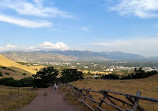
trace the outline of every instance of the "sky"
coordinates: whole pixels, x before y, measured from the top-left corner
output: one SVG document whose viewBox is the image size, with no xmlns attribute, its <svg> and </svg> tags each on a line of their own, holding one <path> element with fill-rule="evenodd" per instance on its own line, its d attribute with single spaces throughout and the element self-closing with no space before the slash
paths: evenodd
<svg viewBox="0 0 158 111">
<path fill-rule="evenodd" d="M 0 5 L 0 51 L 26 51 L 49 50 L 82 50 L 95 51 L 99 52 L 106 51 L 110 52 L 113 51 L 118 51 L 130 53 L 139 54 L 145 56 L 158 56 L 158 0 L 1 0 Z"/>
</svg>

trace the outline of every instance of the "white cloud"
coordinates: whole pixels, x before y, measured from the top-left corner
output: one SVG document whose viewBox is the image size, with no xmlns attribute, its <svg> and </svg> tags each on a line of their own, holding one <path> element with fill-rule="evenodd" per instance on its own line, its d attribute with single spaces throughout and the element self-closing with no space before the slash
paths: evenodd
<svg viewBox="0 0 158 111">
<path fill-rule="evenodd" d="M 55 44 L 54 44 L 50 42 L 43 42 L 43 43 L 39 45 L 39 49 L 46 50 L 69 50 L 69 47 L 65 44 L 62 42 L 58 42 Z"/>
<path fill-rule="evenodd" d="M 17 46 L 9 44 L 7 44 L 6 48 L 17 48 Z"/>
<path fill-rule="evenodd" d="M 132 53 L 141 54 L 147 56 L 158 56 L 158 48 L 157 50 L 158 44 L 158 38 L 139 38 L 139 39 L 123 40 L 115 40 L 108 42 L 93 43 L 94 45 L 101 46 L 107 51 L 120 51 Z"/>
<path fill-rule="evenodd" d="M 15 24 L 26 27 L 47 27 L 52 25 L 51 21 L 50 23 L 50 18 L 54 18 L 53 19 L 58 17 L 63 18 L 69 18 L 73 17 L 72 15 L 67 12 L 60 10 L 56 7 L 52 6 L 48 6 L 44 5 L 46 1 L 42 0 L 1 0 L 0 5 L 0 19 L 1 21 Z M 10 14 L 6 14 L 9 12 L 11 12 Z"/>
<path fill-rule="evenodd" d="M 11 50 L 14 51 L 18 49 L 19 49 L 19 47 L 15 45 L 7 44 L 6 46 L 2 47 L 0 47 L 0 51 L 7 51 Z"/>
<path fill-rule="evenodd" d="M 44 50 L 48 51 L 53 50 L 69 50 L 70 49 L 67 45 L 62 42 L 58 42 L 55 44 L 54 44 L 50 42 L 44 42 L 42 43 L 37 46 L 26 47 L 22 47 L 14 45 L 8 44 L 5 46 L 4 47 L 0 47 L 0 51 L 35 51 Z"/>
<path fill-rule="evenodd" d="M 117 4 L 113 6 L 110 7 L 111 10 L 117 11 L 122 15 L 132 15 L 137 16 L 141 18 L 149 18 L 158 17 L 158 1 L 156 0 L 118 0 Z"/>
<path fill-rule="evenodd" d="M 52 25 L 52 23 L 47 21 L 35 20 L 37 21 L 33 20 L 21 19 L 17 18 L 9 17 L 11 16 L 0 15 L 0 21 L 6 22 L 14 24 L 21 26 L 27 27 L 31 27 L 35 28 L 40 27 L 47 27 Z"/>
<path fill-rule="evenodd" d="M 80 30 L 87 31 L 89 30 L 89 28 L 85 26 L 83 27 L 81 27 Z"/>
<path fill-rule="evenodd" d="M 20 14 L 25 15 L 33 16 L 44 17 L 57 17 L 55 16 L 64 17 L 71 17 L 71 15 L 64 11 L 57 9 L 59 8 L 53 7 L 49 7 L 43 6 L 43 0 L 33 0 L 34 2 L 32 3 L 27 1 L 15 0 L 14 1 L 10 0 L 2 0 L 5 2 L 1 2 L 0 5 L 1 6 L 4 8 L 8 8 L 13 10 Z"/>
</svg>

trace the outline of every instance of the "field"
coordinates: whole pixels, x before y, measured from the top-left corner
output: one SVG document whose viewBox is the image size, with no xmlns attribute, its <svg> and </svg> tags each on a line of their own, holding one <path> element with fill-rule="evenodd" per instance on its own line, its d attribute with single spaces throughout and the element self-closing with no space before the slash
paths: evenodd
<svg viewBox="0 0 158 111">
<path fill-rule="evenodd" d="M 0 111 L 15 111 L 21 108 L 26 105 L 31 101 L 32 101 L 35 96 L 36 96 L 36 92 L 30 88 L 20 88 L 18 91 L 18 88 L 13 87 L 12 86 L 10 90 L 10 87 L 2 86 L 0 86 Z"/>
<path fill-rule="evenodd" d="M 110 80 L 92 79 L 87 79 L 81 80 L 74 82 L 71 83 L 71 84 L 80 88 L 92 88 L 92 90 L 109 89 L 113 91 L 125 93 L 136 95 L 136 93 L 138 90 L 141 91 L 142 95 L 140 96 L 144 96 L 154 98 L 158 98 L 158 74 L 151 77 L 143 79 L 127 80 Z M 140 101 L 140 103 L 139 103 L 142 107 L 148 111 L 158 111 L 158 103 L 149 102 L 145 101 Z M 100 97 L 102 96 L 94 93 L 90 93 L 97 99 Z M 110 107 L 104 106 L 105 107 L 111 109 Z M 118 98 L 125 99 L 121 97 L 120 97 Z M 120 106 L 121 108 L 121 105 Z"/>
</svg>

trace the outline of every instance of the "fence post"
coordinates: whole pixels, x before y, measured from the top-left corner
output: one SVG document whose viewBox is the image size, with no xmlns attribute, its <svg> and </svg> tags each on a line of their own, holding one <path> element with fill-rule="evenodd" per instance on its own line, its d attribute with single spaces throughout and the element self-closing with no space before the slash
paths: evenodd
<svg viewBox="0 0 158 111">
<path fill-rule="evenodd" d="M 128 109 L 127 107 L 126 111 L 136 111 L 138 109 L 141 111 L 146 111 L 138 105 L 139 98 L 138 100 L 136 97 L 134 101 L 131 97 L 126 97 L 133 105 L 132 109 Z M 139 91 L 138 90 L 136 95 L 138 96 L 141 96 L 141 92 Z"/>
<path fill-rule="evenodd" d="M 102 100 L 106 99 L 108 94 L 109 93 L 101 90 L 100 92 L 101 92 L 104 97 L 103 98 L 103 99 L 102 98 L 99 104 L 99 107 L 101 107 L 101 106 L 104 101 Z"/>
<path fill-rule="evenodd" d="M 133 108 L 132 107 L 133 111 L 136 111 L 138 104 L 139 99 L 135 98 L 135 102 Z M 137 91 L 137 96 L 141 96 L 141 92 L 139 91 Z"/>
</svg>

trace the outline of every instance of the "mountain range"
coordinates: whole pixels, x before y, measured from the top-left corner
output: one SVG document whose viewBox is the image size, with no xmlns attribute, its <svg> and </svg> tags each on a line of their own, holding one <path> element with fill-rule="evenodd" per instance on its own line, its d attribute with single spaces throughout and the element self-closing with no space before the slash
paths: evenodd
<svg viewBox="0 0 158 111">
<path fill-rule="evenodd" d="M 158 60 L 158 57 L 146 57 L 136 54 L 120 52 L 116 51 L 112 52 L 98 52 L 86 51 L 70 50 L 62 51 L 58 50 L 48 51 L 44 51 L 40 50 L 42 51 L 28 52 L 3 52 L 2 54 L 8 58 L 15 61 L 26 62 L 58 62 L 56 61 L 65 62 L 71 62 L 75 61 L 86 62 L 103 61 L 112 60 L 125 60 L 130 61 L 135 60 L 133 61 L 140 60 Z"/>
</svg>

